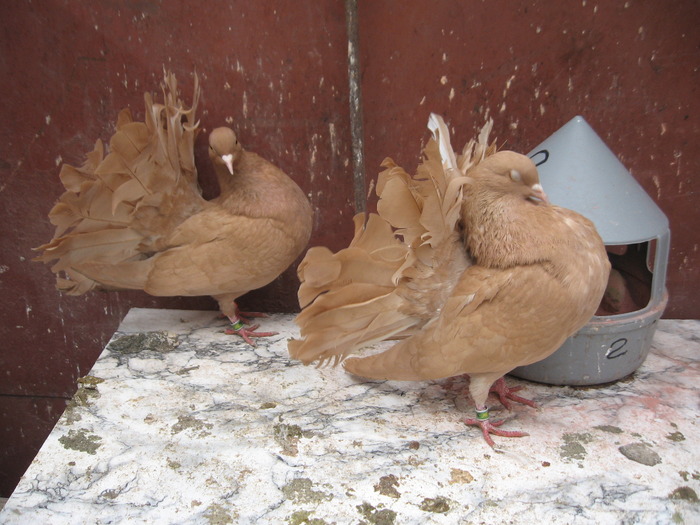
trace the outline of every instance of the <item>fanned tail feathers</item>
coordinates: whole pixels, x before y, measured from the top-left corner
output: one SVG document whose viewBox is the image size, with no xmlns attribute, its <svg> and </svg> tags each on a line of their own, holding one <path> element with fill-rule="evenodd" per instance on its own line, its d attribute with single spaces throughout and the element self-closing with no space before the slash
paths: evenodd
<svg viewBox="0 0 700 525">
<path fill-rule="evenodd" d="M 289 342 L 290 355 L 306 363 L 317 361 L 322 364 L 331 360 L 335 365 L 357 349 L 386 339 L 410 336 L 436 315 L 460 275 L 470 264 L 460 239 L 459 224 L 463 185 L 469 183 L 468 170 L 496 149 L 487 144 L 491 123 L 485 125 L 478 139 L 470 141 L 460 155 L 455 155 L 449 140 L 449 130 L 440 116 L 431 113 L 429 125 L 434 137 L 425 145 L 423 158 L 415 176 L 411 176 L 389 158 L 385 159 L 377 183 L 377 214 L 355 216 L 355 235 L 349 246 L 334 254 L 325 247 L 311 247 L 298 269 L 301 284 L 299 298 L 302 311 L 296 319 L 302 337 Z"/>
<path fill-rule="evenodd" d="M 311 247 L 298 269 L 301 285 L 298 296 L 303 309 L 295 321 L 302 327 L 303 340 L 292 340 L 289 344 L 290 355 L 307 363 L 318 360 L 322 363 L 329 359 L 340 360 L 353 350 L 370 342 L 379 341 L 408 329 L 415 321 L 400 312 L 401 298 L 395 294 L 394 275 L 405 258 L 407 248 L 394 237 L 390 226 L 376 214 L 370 214 L 366 224 L 364 214 L 358 214 L 355 218 L 355 235 L 349 247 L 334 254 L 325 247 Z"/>
<path fill-rule="evenodd" d="M 158 242 L 193 210 L 202 206 L 194 160 L 194 142 L 198 124 L 194 119 L 200 91 L 196 74 L 192 108 L 187 108 L 177 97 L 177 83 L 173 74 L 165 73 L 163 89 L 164 104 L 155 103 L 150 94 L 145 94 L 146 122 L 135 122 L 127 108 L 118 114 L 115 132 L 109 141 L 109 151 L 105 156 L 105 146 L 99 138 L 81 168 L 64 164 L 59 176 L 66 190 L 49 214 L 50 221 L 56 228 L 53 240 L 35 249 L 44 252 L 34 259 L 45 262 L 57 261 L 51 268 L 57 275 L 57 287 L 66 293 L 78 295 L 95 288 L 133 288 L 134 284 L 126 281 L 122 287 L 117 278 L 110 283 L 102 283 L 91 267 L 121 264 L 146 258 L 157 248 Z"/>
</svg>

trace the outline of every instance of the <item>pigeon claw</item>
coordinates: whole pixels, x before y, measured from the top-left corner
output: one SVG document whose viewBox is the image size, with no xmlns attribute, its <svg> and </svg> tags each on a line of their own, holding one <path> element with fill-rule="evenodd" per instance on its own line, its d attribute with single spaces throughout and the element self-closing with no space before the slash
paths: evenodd
<svg viewBox="0 0 700 525">
<path fill-rule="evenodd" d="M 521 386 L 513 387 L 509 387 L 506 385 L 504 377 L 500 377 L 490 388 L 489 392 L 497 394 L 500 402 L 506 409 L 511 410 L 512 405 L 509 400 L 536 408 L 536 403 L 529 399 L 517 395 L 514 393 L 524 388 Z"/>
<path fill-rule="evenodd" d="M 465 425 L 476 426 L 480 426 L 485 441 L 493 448 L 495 448 L 495 443 L 491 437 L 490 434 L 506 437 L 521 437 L 528 436 L 528 433 L 520 431 L 512 431 L 500 430 L 499 427 L 506 421 L 502 420 L 497 420 L 493 421 L 486 419 L 467 418 L 465 421 Z"/>
<path fill-rule="evenodd" d="M 270 317 L 266 313 L 254 312 L 245 312 L 238 310 L 238 308 L 236 305 L 236 314 L 239 320 L 246 324 L 250 324 L 250 318 L 265 318 Z"/>
<path fill-rule="evenodd" d="M 243 338 L 245 342 L 254 347 L 257 345 L 252 338 L 268 337 L 278 335 L 278 332 L 255 332 L 259 327 L 259 325 L 246 326 L 241 318 L 235 321 L 232 320 L 232 324 L 231 328 L 226 329 L 225 333 L 229 335 L 238 335 Z"/>
</svg>

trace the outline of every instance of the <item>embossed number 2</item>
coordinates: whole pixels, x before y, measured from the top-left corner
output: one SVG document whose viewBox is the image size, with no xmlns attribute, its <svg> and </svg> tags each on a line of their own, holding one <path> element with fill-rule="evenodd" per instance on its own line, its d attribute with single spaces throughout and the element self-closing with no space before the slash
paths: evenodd
<svg viewBox="0 0 700 525">
<path fill-rule="evenodd" d="M 620 338 L 612 343 L 606 352 L 606 359 L 614 359 L 619 357 L 627 353 L 627 350 L 622 351 L 628 341 L 626 338 Z"/>
</svg>

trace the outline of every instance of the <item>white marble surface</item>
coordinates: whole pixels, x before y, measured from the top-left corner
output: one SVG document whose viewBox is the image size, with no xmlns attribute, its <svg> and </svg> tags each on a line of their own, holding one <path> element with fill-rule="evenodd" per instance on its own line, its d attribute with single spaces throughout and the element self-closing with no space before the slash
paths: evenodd
<svg viewBox="0 0 700 525">
<path fill-rule="evenodd" d="M 498 450 L 489 449 L 476 428 L 466 427 L 461 419 L 472 414 L 472 404 L 460 390 L 460 379 L 421 383 L 363 382 L 337 369 L 314 369 L 288 359 L 285 340 L 296 332 L 291 315 L 274 315 L 262 322 L 262 330 L 275 329 L 281 332 L 254 348 L 223 332 L 225 323 L 212 312 L 134 309 L 128 315 L 0 514 L 0 524 L 118 523 L 123 522 L 224 524 L 229 523 L 351 524 L 534 523 L 571 524 L 632 523 L 700 523 L 700 429 L 698 425 L 700 332 L 699 321 L 661 321 L 648 359 L 632 378 L 607 387 L 578 389 L 540 385 L 508 378 L 508 384 L 525 384 L 525 394 L 539 403 L 537 410 L 519 404 L 505 414 L 507 429 L 526 429 L 532 435 L 517 439 L 495 437 Z M 624 456 L 619 447 L 640 449 L 650 466 Z"/>
</svg>

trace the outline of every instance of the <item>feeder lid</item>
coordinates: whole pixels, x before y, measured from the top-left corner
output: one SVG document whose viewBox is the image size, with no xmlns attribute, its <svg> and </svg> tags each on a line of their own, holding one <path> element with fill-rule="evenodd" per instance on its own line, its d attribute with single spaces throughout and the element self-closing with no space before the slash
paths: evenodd
<svg viewBox="0 0 700 525">
<path fill-rule="evenodd" d="M 581 116 L 576 116 L 528 154 L 537 165 L 542 185 L 552 203 L 576 211 L 593 221 L 605 244 L 610 245 L 633 244 L 661 237 L 668 232 L 668 220 L 660 209 L 602 140 Z"/>
</svg>

